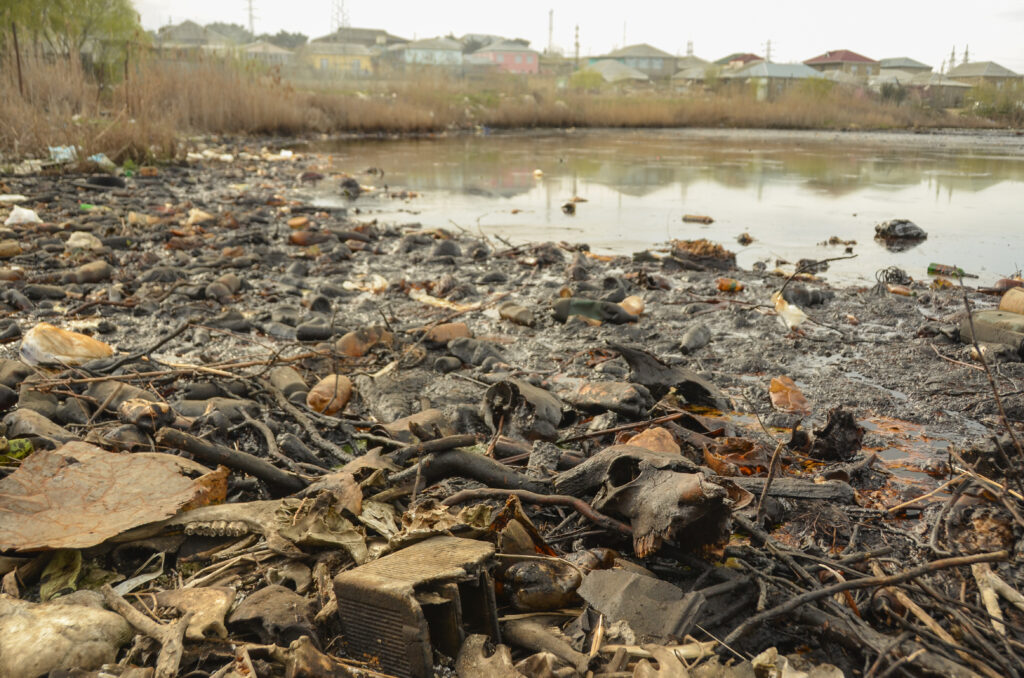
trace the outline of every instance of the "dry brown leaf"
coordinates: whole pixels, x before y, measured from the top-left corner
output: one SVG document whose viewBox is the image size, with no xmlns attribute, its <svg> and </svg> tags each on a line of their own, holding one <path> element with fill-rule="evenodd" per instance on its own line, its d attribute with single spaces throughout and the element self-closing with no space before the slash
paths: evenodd
<svg viewBox="0 0 1024 678">
<path fill-rule="evenodd" d="M 720 475 L 725 476 L 754 475 L 767 472 L 770 461 L 770 451 L 762 445 L 744 438 L 734 438 L 727 437 L 718 439 L 710 449 L 704 447 L 704 462 L 714 471 Z"/>
<path fill-rule="evenodd" d="M 631 445 L 645 448 L 655 452 L 660 452 L 677 455 L 681 454 L 681 449 L 670 432 L 662 427 L 651 427 L 629 439 L 628 444 Z"/>
<path fill-rule="evenodd" d="M 182 512 L 205 506 L 221 504 L 226 501 L 228 485 L 227 481 L 231 470 L 225 466 L 219 466 L 216 470 L 207 473 L 193 480 L 197 490 L 193 499 L 181 507 Z"/>
<path fill-rule="evenodd" d="M 141 454 L 116 454 L 83 442 L 68 442 L 54 451 L 38 451 L 29 456 L 14 473 L 0 481 L 0 496 L 3 508 L 0 512 L 0 551 L 91 547 L 132 528 L 171 517 L 201 492 L 203 487 L 184 475 L 184 471 L 206 470 L 194 463 L 172 455 L 151 453 Z"/>
<path fill-rule="evenodd" d="M 784 376 L 771 379 L 769 391 L 772 404 L 779 411 L 798 414 L 810 414 L 809 403 L 791 378 Z"/>
</svg>

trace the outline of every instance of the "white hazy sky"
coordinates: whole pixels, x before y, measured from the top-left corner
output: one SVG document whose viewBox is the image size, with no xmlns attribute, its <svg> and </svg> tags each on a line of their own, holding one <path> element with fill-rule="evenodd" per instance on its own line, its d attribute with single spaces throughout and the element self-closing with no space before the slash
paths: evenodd
<svg viewBox="0 0 1024 678">
<path fill-rule="evenodd" d="M 696 55 L 711 61 L 732 52 L 752 52 L 763 55 L 770 39 L 773 61 L 801 61 L 831 49 L 851 49 L 873 59 L 906 55 L 938 68 L 955 45 L 958 63 L 967 44 L 971 61 L 995 61 L 1019 73 L 1024 73 L 1024 2 L 1020 0 L 975 0 L 971 2 L 944 0 L 864 0 L 854 3 L 831 3 L 785 0 L 673 1 L 634 0 L 625 4 L 575 0 L 520 0 L 503 5 L 479 0 L 344 0 L 351 27 L 381 28 L 406 39 L 424 38 L 447 34 L 488 33 L 528 39 L 537 50 L 548 45 L 548 11 L 554 9 L 554 44 L 571 54 L 574 26 L 579 25 L 581 54 L 600 54 L 625 44 L 646 42 L 673 54 L 685 54 L 688 40 L 693 42 Z M 253 0 L 256 32 L 299 31 L 314 38 L 330 32 L 333 0 Z M 248 25 L 248 0 L 133 0 L 147 29 L 189 18 L 203 24 L 219 21 Z"/>
</svg>

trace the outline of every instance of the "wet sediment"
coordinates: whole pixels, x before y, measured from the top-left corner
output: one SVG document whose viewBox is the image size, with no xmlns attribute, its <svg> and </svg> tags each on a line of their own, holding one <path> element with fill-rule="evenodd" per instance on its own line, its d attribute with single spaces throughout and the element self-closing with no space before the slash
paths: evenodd
<svg viewBox="0 0 1024 678">
<path fill-rule="evenodd" d="M 898 663 L 914 673 L 1012 675 L 1021 662 L 1024 621 L 1018 608 L 1021 495 L 1012 479 L 1020 466 L 984 372 L 959 338 L 966 307 L 995 307 L 999 298 L 951 286 L 832 288 L 819 278 L 735 269 L 727 249 L 708 242 L 676 242 L 632 256 L 596 256 L 578 243 L 516 243 L 409 223 L 380 223 L 359 213 L 359 181 L 320 176 L 312 157 L 232 150 L 232 164 L 210 159 L 140 171 L 119 186 L 74 173 L 6 178 L 1 193 L 22 195 L 41 221 L 5 226 L 1 383 L 7 444 L 0 482 L 15 508 L 0 517 L 5 616 L 35 615 L 52 625 L 53 602 L 70 599 L 97 614 L 104 652 L 57 655 L 44 671 L 121 664 L 198 676 L 258 666 L 269 675 L 500 675 L 653 675 L 649 656 L 666 672 L 699 659 L 707 676 L 799 666 L 880 673 Z M 991 355 L 1003 411 L 1012 425 L 1024 419 L 1023 364 L 1005 352 Z M 320 209 L 300 199 L 307 181 L 333 181 L 352 201 L 348 209 Z M 156 640 L 160 648 L 128 649 L 136 633 Z M 479 633 L 510 648 L 488 656 Z M 7 675 L 30 675 L 42 665 L 10 665 Z M 4 636 L 4 656 L 18 655 L 18 639 Z M 60 633 L 75 648 L 75 621 Z M 159 612 L 160 627 L 134 608 Z M 415 617 L 408 646 L 398 639 Z M 403 602 L 383 595 L 399 584 Z"/>
</svg>

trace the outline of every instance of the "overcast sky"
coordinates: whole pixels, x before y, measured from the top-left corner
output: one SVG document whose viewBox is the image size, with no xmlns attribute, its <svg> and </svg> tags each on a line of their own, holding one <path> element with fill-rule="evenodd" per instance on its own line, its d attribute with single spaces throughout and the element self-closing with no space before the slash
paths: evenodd
<svg viewBox="0 0 1024 678">
<path fill-rule="evenodd" d="M 827 3 L 790 0 L 754 0 L 658 2 L 647 0 L 607 4 L 581 0 L 520 0 L 505 4 L 468 0 L 344 0 L 351 27 L 381 28 L 406 39 L 425 38 L 448 34 L 485 33 L 528 39 L 537 50 L 548 46 L 549 10 L 554 9 L 553 43 L 571 55 L 575 25 L 579 26 L 581 55 L 599 54 L 624 45 L 645 42 L 674 54 L 685 54 L 690 40 L 696 55 L 711 61 L 732 52 L 752 52 L 763 55 L 770 39 L 772 61 L 801 61 L 831 49 L 850 49 L 872 58 L 909 56 L 939 69 L 955 45 L 958 64 L 967 45 L 971 61 L 995 61 L 1019 73 L 1024 73 L 1024 2 L 1020 0 L 975 0 L 969 3 L 944 0 L 862 0 L 856 3 Z M 330 32 L 333 0 L 252 0 L 256 32 L 298 31 L 314 38 Z M 133 0 L 147 29 L 189 18 L 203 24 L 219 21 L 248 25 L 248 0 Z"/>
</svg>

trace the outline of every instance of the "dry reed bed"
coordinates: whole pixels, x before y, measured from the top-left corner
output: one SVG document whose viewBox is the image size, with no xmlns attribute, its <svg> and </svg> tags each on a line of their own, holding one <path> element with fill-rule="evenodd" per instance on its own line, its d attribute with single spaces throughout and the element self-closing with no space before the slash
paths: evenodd
<svg viewBox="0 0 1024 678">
<path fill-rule="evenodd" d="M 177 63 L 145 62 L 133 66 L 127 80 L 110 87 L 92 83 L 78 63 L 65 61 L 50 63 L 30 59 L 23 63 L 24 96 L 12 95 L 0 99 L 0 153 L 9 158 L 45 154 L 47 146 L 74 144 L 88 154 L 102 151 L 115 160 L 176 157 L 183 137 L 190 134 L 291 136 L 315 133 L 418 133 L 479 126 L 498 128 L 565 127 L 739 127 L 805 129 L 944 127 L 979 123 L 970 119 L 955 119 L 943 113 L 912 107 L 885 104 L 840 90 L 807 92 L 793 90 L 773 102 L 756 102 L 744 91 L 694 98 L 655 92 L 558 92 L 550 80 L 500 80 L 486 90 L 465 82 L 433 78 L 386 89 L 387 84 L 376 83 L 377 92 L 339 92 L 299 90 L 263 72 L 222 62 Z M 19 88 L 9 54 L 4 62 L 0 81 L 9 93 Z"/>
</svg>

